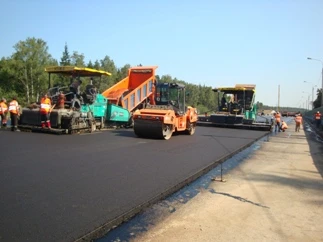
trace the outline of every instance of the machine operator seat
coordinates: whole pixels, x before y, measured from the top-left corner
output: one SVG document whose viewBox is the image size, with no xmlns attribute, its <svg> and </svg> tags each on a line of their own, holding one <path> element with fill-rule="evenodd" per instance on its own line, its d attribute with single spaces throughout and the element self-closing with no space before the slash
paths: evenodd
<svg viewBox="0 0 323 242">
<path fill-rule="evenodd" d="M 180 106 L 177 101 L 175 101 L 171 100 L 170 103 L 173 109 L 174 110 L 176 115 L 183 115 L 184 113 L 180 107 Z"/>
</svg>

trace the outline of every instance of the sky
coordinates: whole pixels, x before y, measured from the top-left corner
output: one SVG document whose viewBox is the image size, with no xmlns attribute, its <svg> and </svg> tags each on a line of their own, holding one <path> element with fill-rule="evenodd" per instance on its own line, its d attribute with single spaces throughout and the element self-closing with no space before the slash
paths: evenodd
<svg viewBox="0 0 323 242">
<path fill-rule="evenodd" d="M 17 42 L 25 40 L 29 37 L 40 38 L 47 42 L 50 54 L 58 61 L 61 57 L 66 42 L 70 52 L 77 51 L 84 54 L 86 62 L 103 59 L 107 54 L 119 68 L 127 64 L 133 65 L 158 65 L 157 75 L 170 75 L 186 82 L 214 87 L 232 86 L 243 83 L 256 85 L 256 100 L 267 105 L 278 106 L 278 87 L 280 87 L 280 106 L 305 107 L 307 99 L 312 100 L 312 88 L 322 87 L 322 73 L 323 63 L 307 59 L 307 57 L 315 58 L 323 61 L 323 0 L 317 0 L 224 0 L 220 1 L 216 0 L 172 0 L 155 1 L 147 0 L 121 0 L 117 1 L 107 0 L 59 0 L 53 1 L 27 0 L 1 0 L 0 31 L 0 57 L 9 57 L 14 51 L 13 47 Z"/>
</svg>

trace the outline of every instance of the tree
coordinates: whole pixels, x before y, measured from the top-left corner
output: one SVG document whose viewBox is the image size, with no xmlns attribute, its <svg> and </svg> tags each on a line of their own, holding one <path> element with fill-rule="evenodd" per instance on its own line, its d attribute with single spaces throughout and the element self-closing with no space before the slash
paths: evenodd
<svg viewBox="0 0 323 242">
<path fill-rule="evenodd" d="M 322 89 L 318 89 L 317 92 L 317 97 L 313 103 L 314 109 L 317 108 L 321 107 L 322 106 L 321 102 L 322 98 L 321 100 L 322 96 Z"/>
<path fill-rule="evenodd" d="M 123 79 L 128 76 L 128 71 L 131 67 L 130 64 L 127 64 L 125 65 L 121 68 L 117 70 L 117 80 L 119 80 L 119 81 Z"/>
<path fill-rule="evenodd" d="M 117 69 L 114 62 L 110 57 L 106 55 L 103 59 L 100 60 L 100 69 L 101 69 L 110 73 L 111 73 L 111 76 L 109 77 L 105 77 L 107 76 L 102 77 L 101 84 L 102 84 L 101 86 L 102 90 L 104 90 L 110 87 L 114 84 L 121 80 L 118 80 Z"/>
<path fill-rule="evenodd" d="M 97 59 L 94 63 L 93 68 L 97 70 L 99 70 L 101 68 L 100 63 Z"/>
<path fill-rule="evenodd" d="M 74 66 L 81 67 L 85 67 L 84 54 L 80 54 L 76 51 L 73 51 L 73 54 L 71 56 L 71 64 Z"/>
<path fill-rule="evenodd" d="M 92 70 L 94 66 L 91 60 L 90 60 L 87 65 L 88 68 L 92 68 Z"/>
<path fill-rule="evenodd" d="M 47 81 L 46 75 L 44 73 L 44 67 L 50 63 L 55 62 L 51 56 L 48 52 L 48 48 L 47 44 L 44 40 L 40 39 L 32 38 L 28 38 L 24 41 L 20 41 L 14 45 L 15 52 L 12 57 L 9 63 L 10 68 L 14 73 L 15 80 L 16 80 L 21 84 L 23 88 L 25 93 L 26 101 L 29 103 L 31 99 L 34 101 L 46 87 Z"/>
<path fill-rule="evenodd" d="M 60 65 L 63 66 L 67 66 L 71 65 L 71 61 L 68 49 L 67 43 L 65 43 L 64 49 L 61 59 Z"/>
</svg>

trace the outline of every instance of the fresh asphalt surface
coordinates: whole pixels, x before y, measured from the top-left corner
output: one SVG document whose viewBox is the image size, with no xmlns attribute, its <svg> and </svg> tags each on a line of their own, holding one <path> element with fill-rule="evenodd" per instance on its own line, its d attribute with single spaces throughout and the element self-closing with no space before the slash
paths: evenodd
<svg viewBox="0 0 323 242">
<path fill-rule="evenodd" d="M 0 131 L 0 189 L 1 193 L 0 206 L 0 241 L 72 241 L 84 235 L 107 222 L 152 198 L 189 177 L 201 169 L 263 136 L 267 132 L 247 130 L 207 127 L 197 127 L 196 133 L 192 136 L 184 135 L 173 136 L 169 141 L 136 138 L 132 130 L 118 130 L 79 135 L 57 135 L 21 132 Z"/>
</svg>

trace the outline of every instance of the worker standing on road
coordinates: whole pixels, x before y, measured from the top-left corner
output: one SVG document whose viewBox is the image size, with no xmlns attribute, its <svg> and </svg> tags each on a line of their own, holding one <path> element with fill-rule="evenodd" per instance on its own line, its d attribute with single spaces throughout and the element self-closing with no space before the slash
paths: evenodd
<svg viewBox="0 0 323 242">
<path fill-rule="evenodd" d="M 321 120 L 321 114 L 318 110 L 315 114 L 315 119 L 316 127 L 319 128 L 320 128 Z"/>
<path fill-rule="evenodd" d="M 51 100 L 49 99 L 47 94 L 45 94 L 43 98 L 41 100 L 40 112 L 41 116 L 41 127 L 44 128 L 47 126 L 50 130 L 51 128 L 50 117 L 50 113 L 55 105 L 52 108 L 51 104 Z"/>
<path fill-rule="evenodd" d="M 2 126 L 0 127 L 5 128 L 7 124 L 7 119 L 8 109 L 5 98 L 2 98 L 0 102 L 0 114 Z"/>
<path fill-rule="evenodd" d="M 13 97 L 12 101 L 9 104 L 9 108 L 11 123 L 11 131 L 21 131 L 19 130 L 18 129 L 18 116 L 20 115 L 19 110 L 19 105 L 17 101 L 17 97 Z"/>
<path fill-rule="evenodd" d="M 281 125 L 281 115 L 278 111 L 275 115 L 275 120 L 276 124 L 275 128 L 275 132 L 277 132 L 277 128 L 279 133 L 280 132 L 281 128 L 280 129 Z"/>
<path fill-rule="evenodd" d="M 281 128 L 282 132 L 285 132 L 286 129 L 288 129 L 288 127 L 285 121 L 282 121 Z"/>
<path fill-rule="evenodd" d="M 295 132 L 299 132 L 300 131 L 300 127 L 303 121 L 302 118 L 303 117 L 299 114 L 297 114 L 294 120 L 295 120 L 296 125 L 295 128 Z"/>
</svg>

